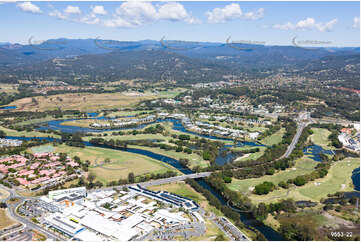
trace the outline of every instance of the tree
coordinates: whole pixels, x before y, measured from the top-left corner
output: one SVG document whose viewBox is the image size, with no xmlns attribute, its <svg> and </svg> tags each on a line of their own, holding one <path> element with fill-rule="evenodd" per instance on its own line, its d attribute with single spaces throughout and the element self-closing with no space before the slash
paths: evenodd
<svg viewBox="0 0 361 242">
<path fill-rule="evenodd" d="M 310 228 L 305 225 L 293 224 L 281 224 L 280 228 L 280 232 L 286 240 L 293 241 L 308 241 L 313 240 L 313 237 L 312 237 Z"/>
<path fill-rule="evenodd" d="M 259 220 L 261 221 L 267 218 L 268 212 L 266 205 L 264 203 L 260 203 L 258 206 L 253 212 L 254 217 L 255 217 Z"/>
<path fill-rule="evenodd" d="M 275 185 L 271 182 L 268 182 L 266 181 L 261 184 L 255 186 L 255 193 L 259 195 L 266 194 L 267 194 L 275 189 Z"/>
<path fill-rule="evenodd" d="M 128 175 L 128 182 L 130 183 L 134 183 L 135 181 L 135 177 L 133 172 L 130 172 Z"/>
<path fill-rule="evenodd" d="M 232 178 L 230 177 L 223 177 L 224 182 L 227 183 L 231 183 L 232 182 Z"/>
<path fill-rule="evenodd" d="M 218 234 L 215 239 L 215 241 L 225 241 L 226 240 L 224 236 L 222 235 L 224 234 Z"/>
<path fill-rule="evenodd" d="M 87 179 L 90 183 L 94 183 L 92 182 L 94 181 L 96 177 L 95 174 L 91 173 L 90 172 L 87 178 Z"/>
<path fill-rule="evenodd" d="M 302 186 L 302 185 L 306 184 L 306 180 L 303 176 L 299 176 L 294 179 L 294 184 L 298 186 Z"/>
<path fill-rule="evenodd" d="M 267 175 L 273 175 L 275 173 L 275 169 L 273 168 L 269 168 L 266 172 Z"/>
</svg>

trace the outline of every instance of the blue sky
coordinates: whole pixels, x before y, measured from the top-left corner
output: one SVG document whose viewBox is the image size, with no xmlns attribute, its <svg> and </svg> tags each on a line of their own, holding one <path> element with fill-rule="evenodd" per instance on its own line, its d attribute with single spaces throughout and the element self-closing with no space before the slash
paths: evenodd
<svg viewBox="0 0 361 242">
<path fill-rule="evenodd" d="M 360 26 L 359 22 L 360 12 L 360 2 L 224 2 L 184 2 L 180 1 L 154 2 L 33 2 L 0 3 L 0 42 L 26 43 L 32 35 L 34 40 L 44 40 L 52 38 L 96 38 L 120 40 L 140 40 L 147 39 L 160 40 L 164 35 L 166 39 L 196 41 L 225 42 L 230 35 L 232 41 L 262 42 L 268 45 L 291 45 L 294 37 L 299 41 L 319 41 L 321 46 L 359 46 Z"/>
</svg>

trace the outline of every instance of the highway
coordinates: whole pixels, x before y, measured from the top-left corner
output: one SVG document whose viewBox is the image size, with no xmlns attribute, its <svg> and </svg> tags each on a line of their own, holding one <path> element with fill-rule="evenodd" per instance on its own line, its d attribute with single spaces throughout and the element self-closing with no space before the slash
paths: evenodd
<svg viewBox="0 0 361 242">
<path fill-rule="evenodd" d="M 288 146 L 286 152 L 278 159 L 287 158 L 288 158 L 294 149 L 302 133 L 304 128 L 311 123 L 310 113 L 300 113 L 297 119 L 296 118 L 297 126 L 297 131 L 290 145 Z"/>
</svg>

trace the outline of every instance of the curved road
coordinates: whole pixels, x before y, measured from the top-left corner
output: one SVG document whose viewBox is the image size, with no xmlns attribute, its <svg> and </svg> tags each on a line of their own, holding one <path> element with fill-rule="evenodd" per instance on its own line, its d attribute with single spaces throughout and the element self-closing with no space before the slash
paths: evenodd
<svg viewBox="0 0 361 242">
<path fill-rule="evenodd" d="M 3 189 L 7 190 L 10 194 L 10 196 L 3 201 L 7 202 L 8 208 L 9 213 L 12 218 L 17 221 L 29 228 L 35 230 L 39 231 L 45 235 L 46 235 L 48 240 L 63 240 L 63 239 L 40 226 L 40 225 L 36 224 L 25 218 L 17 214 L 16 211 L 17 207 L 26 200 L 29 200 L 29 198 L 26 198 L 17 194 L 13 189 L 10 189 L 2 185 L 0 185 Z M 19 201 L 14 204 L 9 204 L 8 202 L 11 198 L 15 198 L 19 200 Z"/>
</svg>

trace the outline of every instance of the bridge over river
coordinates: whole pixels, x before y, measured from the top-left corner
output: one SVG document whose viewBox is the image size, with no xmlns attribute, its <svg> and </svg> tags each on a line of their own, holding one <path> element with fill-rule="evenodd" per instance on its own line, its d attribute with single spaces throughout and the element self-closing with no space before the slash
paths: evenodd
<svg viewBox="0 0 361 242">
<path fill-rule="evenodd" d="M 96 189 L 90 190 L 93 191 L 98 191 L 111 190 L 115 188 L 121 189 L 124 187 L 126 187 L 134 185 L 139 185 L 143 187 L 153 186 L 158 185 L 166 184 L 178 181 L 182 181 L 188 179 L 188 178 L 191 179 L 207 177 L 211 175 L 211 172 L 202 172 L 200 173 L 194 173 L 186 175 L 182 175 L 173 177 L 166 178 L 154 180 L 149 181 L 145 182 L 130 184 L 115 186 L 107 187 Z"/>
</svg>

